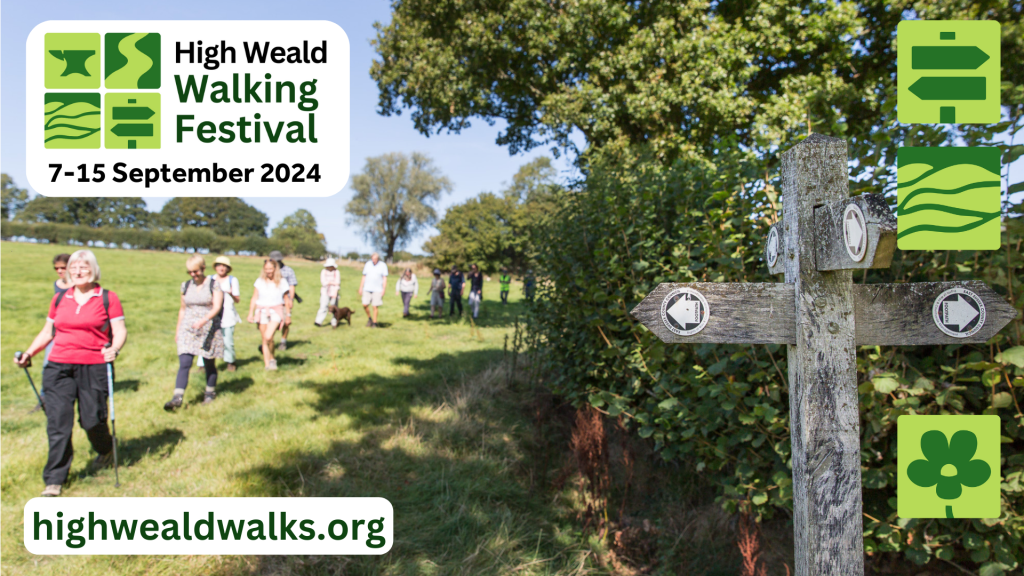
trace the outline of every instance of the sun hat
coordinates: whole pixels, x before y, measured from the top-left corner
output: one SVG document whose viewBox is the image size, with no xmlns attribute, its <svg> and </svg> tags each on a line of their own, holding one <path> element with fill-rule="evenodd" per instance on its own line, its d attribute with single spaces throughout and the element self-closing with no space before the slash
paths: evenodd
<svg viewBox="0 0 1024 576">
<path fill-rule="evenodd" d="M 433 270 L 433 274 L 435 275 L 439 275 L 441 274 L 441 270 L 436 268 Z"/>
<path fill-rule="evenodd" d="M 336 262 L 334 258 L 328 258 L 325 262 L 323 266 L 325 267 L 323 268 L 333 267 L 337 267 Z"/>
<path fill-rule="evenodd" d="M 281 252 L 277 250 L 276 250 L 269 252 L 268 258 L 279 262 L 283 260 L 283 256 Z"/>
<path fill-rule="evenodd" d="M 223 255 L 217 257 L 214 262 L 214 265 L 221 264 L 227 266 L 230 272 L 232 268 L 230 261 L 228 257 Z"/>
</svg>

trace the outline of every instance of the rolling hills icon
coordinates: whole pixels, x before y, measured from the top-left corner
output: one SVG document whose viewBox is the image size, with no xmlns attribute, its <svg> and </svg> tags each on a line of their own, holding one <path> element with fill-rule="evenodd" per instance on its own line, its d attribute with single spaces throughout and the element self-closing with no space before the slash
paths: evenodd
<svg viewBox="0 0 1024 576">
<path fill-rule="evenodd" d="M 995 148 L 940 147 L 900 147 L 897 157 L 897 243 L 900 250 L 992 250 L 1000 247 L 1000 150 Z"/>
</svg>

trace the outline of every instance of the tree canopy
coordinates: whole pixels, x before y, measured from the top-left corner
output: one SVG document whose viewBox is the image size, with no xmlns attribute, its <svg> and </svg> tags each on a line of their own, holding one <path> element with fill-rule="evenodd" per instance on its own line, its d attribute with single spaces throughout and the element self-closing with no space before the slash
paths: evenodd
<svg viewBox="0 0 1024 576">
<path fill-rule="evenodd" d="M 438 225 L 439 233 L 424 243 L 424 250 L 432 255 L 432 261 L 444 269 L 456 264 L 464 267 L 476 262 L 484 272 L 493 273 L 504 267 L 518 273 L 530 267 L 533 252 L 532 233 L 545 217 L 552 212 L 554 195 L 561 188 L 555 182 L 555 172 L 549 157 L 540 157 L 520 167 L 509 186 L 499 195 L 486 192 L 461 204 L 449 207 L 444 217 Z"/>
<path fill-rule="evenodd" d="M 419 230 L 436 222 L 437 214 L 433 206 L 443 194 L 452 190 L 452 183 L 440 171 L 426 154 L 418 153 L 407 155 L 396 152 L 368 158 L 362 172 L 353 177 L 352 186 L 356 193 L 346 206 L 346 212 L 350 215 L 349 223 L 360 226 L 369 242 L 386 254 L 385 258 L 390 260 L 398 248 L 402 248 Z"/>
<path fill-rule="evenodd" d="M 217 234 L 225 236 L 253 236 L 266 237 L 266 230 L 269 220 L 267 215 L 236 197 L 176 197 L 167 202 L 163 207 L 160 214 L 163 225 L 176 229 L 187 227 L 208 228 Z"/>
<path fill-rule="evenodd" d="M 148 211 L 146 203 L 141 197 L 118 197 L 100 198 L 78 197 L 50 197 L 39 195 L 26 203 L 16 217 L 19 221 L 38 223 L 46 222 L 78 225 L 90 227 L 133 228 L 147 229 L 154 224 L 154 214 Z"/>
<path fill-rule="evenodd" d="M 23 209 L 28 200 L 28 192 L 24 189 L 18 188 L 11 177 L 8 174 L 4 173 L 0 175 L 0 188 L 2 188 L 2 198 L 0 198 L 0 217 L 4 220 L 8 220 Z"/>
<path fill-rule="evenodd" d="M 326 248 L 324 235 L 318 232 L 316 219 L 308 210 L 300 209 L 284 218 L 272 231 L 271 237 L 283 252 L 299 255 L 311 259 L 319 259 L 326 252 Z"/>
</svg>

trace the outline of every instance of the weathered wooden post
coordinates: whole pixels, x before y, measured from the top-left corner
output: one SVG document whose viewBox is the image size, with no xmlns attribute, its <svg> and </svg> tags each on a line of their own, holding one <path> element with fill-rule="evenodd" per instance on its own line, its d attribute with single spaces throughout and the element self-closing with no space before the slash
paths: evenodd
<svg viewBox="0 0 1024 576">
<path fill-rule="evenodd" d="M 896 240 L 896 221 L 883 198 L 870 194 L 848 198 L 847 146 L 844 140 L 814 134 L 782 155 L 783 219 L 772 227 L 765 244 L 765 259 L 772 274 L 785 274 L 785 283 L 661 283 L 631 313 L 666 343 L 775 343 L 788 345 L 796 574 L 802 576 L 863 574 L 862 505 L 859 414 L 855 352 L 857 345 L 901 345 L 985 342 L 1016 316 L 1016 310 L 981 281 L 859 285 L 852 284 L 852 269 L 889 267 Z"/>
</svg>

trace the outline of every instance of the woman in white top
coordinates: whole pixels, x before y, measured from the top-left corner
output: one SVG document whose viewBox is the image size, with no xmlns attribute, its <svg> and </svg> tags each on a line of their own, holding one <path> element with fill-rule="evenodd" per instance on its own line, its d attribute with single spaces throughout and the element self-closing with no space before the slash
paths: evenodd
<svg viewBox="0 0 1024 576">
<path fill-rule="evenodd" d="M 235 371 L 234 329 L 241 320 L 237 312 L 235 305 L 240 302 L 240 281 L 229 273 L 232 271 L 229 258 L 225 256 L 219 256 L 215 261 L 214 268 L 216 272 L 215 280 L 219 283 L 225 296 L 223 302 L 223 313 L 221 323 L 224 345 L 223 359 L 226 364 L 226 371 Z"/>
<path fill-rule="evenodd" d="M 315 326 L 320 327 L 328 314 L 328 309 L 331 304 L 337 305 L 337 300 L 340 284 L 340 272 L 336 266 L 336 262 L 334 258 L 328 258 L 325 262 L 320 275 L 321 286 L 320 299 L 320 305 L 315 320 Z M 337 319 L 332 317 L 331 323 L 332 327 L 337 325 Z"/>
<path fill-rule="evenodd" d="M 284 296 L 289 290 L 289 285 L 282 277 L 279 265 L 275 260 L 266 259 L 260 276 L 254 283 L 254 293 L 250 303 L 248 322 L 257 324 L 262 338 L 260 349 L 263 355 L 266 370 L 277 370 L 277 363 L 273 356 L 274 350 L 273 338 L 276 331 L 283 322 L 290 322 L 290 318 L 286 314 L 284 308 L 285 303 Z"/>
<path fill-rule="evenodd" d="M 396 295 L 400 295 L 404 304 L 403 318 L 410 316 L 410 307 L 411 299 L 418 296 L 418 280 L 411 268 L 406 268 L 396 285 Z"/>
</svg>

